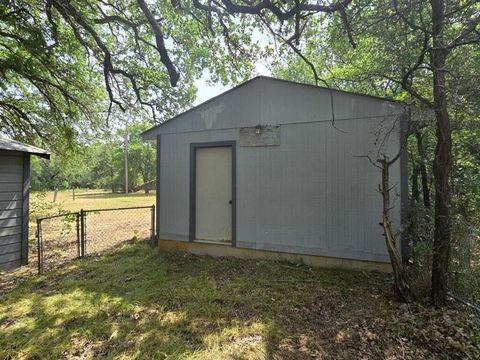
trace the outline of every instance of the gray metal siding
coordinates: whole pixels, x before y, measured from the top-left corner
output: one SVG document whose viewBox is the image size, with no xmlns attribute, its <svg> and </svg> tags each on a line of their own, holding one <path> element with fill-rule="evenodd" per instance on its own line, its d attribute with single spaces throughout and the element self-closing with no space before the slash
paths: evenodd
<svg viewBox="0 0 480 360">
<path fill-rule="evenodd" d="M 343 124 L 344 128 L 350 130 L 348 134 L 339 132 L 328 123 L 312 123 L 281 126 L 281 145 L 277 147 L 237 147 L 237 246 L 242 247 L 367 260 L 388 261 L 379 223 L 381 215 L 381 199 L 377 189 L 381 173 L 364 158 L 358 158 L 353 155 L 370 155 L 375 160 L 375 152 L 369 144 L 375 143 L 375 137 L 371 132 L 362 130 L 377 122 L 371 118 L 362 124 L 353 122 Z M 238 130 L 221 130 L 217 131 L 162 135 L 160 197 L 160 238 L 188 241 L 189 231 L 189 143 L 238 139 Z M 391 183 L 396 184 L 393 193 L 400 193 L 399 183 L 400 175 L 399 162 L 391 170 Z M 398 226 L 400 219 L 400 208 L 399 197 L 394 197 L 393 221 Z"/>
<path fill-rule="evenodd" d="M 241 247 L 374 261 L 389 261 L 380 225 L 382 201 L 378 189 L 381 173 L 363 156 L 368 155 L 375 161 L 382 152 L 394 157 L 400 149 L 400 128 L 401 106 L 377 99 L 336 92 L 335 107 L 336 123 L 332 125 L 329 92 L 308 87 L 266 81 L 256 84 L 252 83 L 225 96 L 224 107 L 214 101 L 209 105 L 223 109 L 214 116 L 215 111 L 209 111 L 210 121 L 194 112 L 161 128 L 162 140 L 160 145 L 159 238 L 185 241 L 189 240 L 189 155 L 191 143 L 222 141 L 238 141 L 240 127 L 260 124 L 280 124 L 280 146 L 256 147 L 237 146 L 237 196 L 236 209 L 237 231 L 236 246 Z M 401 191 L 400 161 L 396 161 L 390 172 L 394 207 L 391 212 L 394 227 L 398 228 L 401 217 L 400 195 Z M 226 127 L 215 130 L 213 125 Z"/>
<path fill-rule="evenodd" d="M 24 169 L 24 156 L 22 153 L 10 152 L 2 152 L 0 155 L 0 267 L 16 265 L 20 263 L 22 258 L 23 223 L 24 219 L 23 212 L 23 191 Z"/>
<path fill-rule="evenodd" d="M 332 117 L 330 91 L 327 89 L 290 83 L 267 78 L 259 78 L 233 91 L 222 95 L 217 98 L 181 115 L 157 128 L 152 129 L 144 138 L 149 139 L 156 139 L 157 134 L 162 134 L 238 128 L 259 125 L 278 125 L 292 123 L 331 121 Z M 398 114 L 404 106 L 401 104 L 370 97 L 334 91 L 333 96 L 334 113 L 336 120 L 357 119 Z"/>
<path fill-rule="evenodd" d="M 374 142 L 373 136 L 358 136 L 362 132 L 361 127 L 371 125 L 374 119 L 361 124 L 351 121 L 341 125 L 352 132 L 348 134 L 340 133 L 328 123 L 312 123 L 282 126 L 282 146 L 266 148 L 240 148 L 238 152 L 238 239 L 237 246 L 244 247 L 368 260 L 387 261 L 387 255 L 379 223 L 381 216 L 381 196 L 376 192 L 380 177 L 380 172 L 365 159 L 353 156 L 358 155 L 374 155 L 367 145 Z M 397 198 L 392 216 L 396 224 L 398 224 L 400 206 Z M 392 180 L 399 179 L 399 167 L 395 165 L 391 172 Z"/>
</svg>

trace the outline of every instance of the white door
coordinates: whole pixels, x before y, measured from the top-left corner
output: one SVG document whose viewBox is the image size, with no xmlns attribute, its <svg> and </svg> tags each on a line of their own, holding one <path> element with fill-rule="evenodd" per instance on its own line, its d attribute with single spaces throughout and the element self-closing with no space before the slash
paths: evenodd
<svg viewBox="0 0 480 360">
<path fill-rule="evenodd" d="M 232 151 L 231 147 L 208 147 L 206 148 L 197 148 L 196 155 L 196 221 L 195 238 L 199 240 L 206 240 L 231 242 L 232 236 L 231 202 L 232 198 Z"/>
</svg>

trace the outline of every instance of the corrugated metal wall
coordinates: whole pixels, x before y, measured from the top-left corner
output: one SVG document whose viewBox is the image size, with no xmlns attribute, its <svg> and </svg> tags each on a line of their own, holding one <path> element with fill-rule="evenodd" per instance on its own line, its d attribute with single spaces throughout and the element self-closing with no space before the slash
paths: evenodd
<svg viewBox="0 0 480 360">
<path fill-rule="evenodd" d="M 20 264 L 22 256 L 23 199 L 24 163 L 24 154 L 15 152 L 0 151 L 0 267 L 12 267 Z"/>
<path fill-rule="evenodd" d="M 232 140 L 237 141 L 237 247 L 252 248 L 365 260 L 388 261 L 381 228 L 378 224 L 381 218 L 381 198 L 377 191 L 381 173 L 365 158 L 356 156 L 368 155 L 375 160 L 379 153 L 386 153 L 391 157 L 399 152 L 401 106 L 369 97 L 336 92 L 334 101 L 336 122 L 332 125 L 329 91 L 267 79 L 260 79 L 230 93 L 159 128 L 157 133 L 161 133 L 159 226 L 160 238 L 187 241 L 189 236 L 189 143 Z M 238 145 L 240 127 L 259 124 L 280 124 L 280 146 L 258 147 L 243 147 Z M 400 160 L 391 168 L 391 183 L 394 187 L 394 208 L 391 214 L 395 225 L 400 224 Z"/>
</svg>

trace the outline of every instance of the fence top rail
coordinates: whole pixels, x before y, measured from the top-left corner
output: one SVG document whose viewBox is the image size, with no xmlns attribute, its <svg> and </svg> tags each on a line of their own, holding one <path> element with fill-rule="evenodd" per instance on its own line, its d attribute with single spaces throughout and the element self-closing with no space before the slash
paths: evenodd
<svg viewBox="0 0 480 360">
<path fill-rule="evenodd" d="M 67 213 L 63 213 L 49 216 L 40 217 L 36 218 L 37 222 L 39 221 L 56 218 L 63 217 L 71 215 L 79 215 L 79 212 L 65 212 Z"/>
<path fill-rule="evenodd" d="M 90 209 L 84 210 L 86 209 L 81 210 L 85 213 L 90 212 L 98 212 L 109 211 L 124 210 L 143 209 L 153 209 L 155 205 L 150 205 L 148 206 L 144 206 L 124 207 L 112 208 L 94 209 Z"/>
<path fill-rule="evenodd" d="M 36 218 L 37 221 L 41 221 L 49 219 L 57 218 L 62 217 L 73 215 L 79 215 L 82 210 L 84 213 L 93 212 L 99 212 L 110 211 L 123 210 L 144 209 L 152 209 L 156 206 L 154 205 L 150 205 L 149 206 L 145 206 L 123 207 L 112 208 L 92 209 L 82 209 L 81 211 L 72 212 L 68 212 L 54 215 L 40 217 Z"/>
</svg>

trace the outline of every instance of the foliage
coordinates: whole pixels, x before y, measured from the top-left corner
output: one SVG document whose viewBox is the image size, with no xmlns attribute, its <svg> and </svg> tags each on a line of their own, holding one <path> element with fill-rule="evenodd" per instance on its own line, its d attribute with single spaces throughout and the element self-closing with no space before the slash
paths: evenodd
<svg viewBox="0 0 480 360">
<path fill-rule="evenodd" d="M 223 25 L 209 22 L 207 14 L 186 3 L 180 8 L 170 1 L 160 0 L 146 3 L 142 0 L 117 1 L 69 0 L 5 0 L 0 2 L 0 132 L 31 143 L 40 142 L 60 152 L 69 147 L 88 129 L 97 129 L 104 125 L 113 108 L 127 110 L 139 105 L 154 120 L 161 121 L 177 113 L 191 103 L 195 95 L 193 81 L 207 69 L 223 81 L 242 79 L 251 71 L 250 54 L 242 50 L 249 44 L 251 23 L 241 18 L 233 20 L 225 19 Z M 221 35 L 227 25 L 229 29 L 228 43 Z"/>
<path fill-rule="evenodd" d="M 62 208 L 47 199 L 47 192 L 37 192 L 39 193 L 32 194 L 30 198 L 29 211 L 29 215 L 32 220 L 42 216 L 46 216 L 48 214 L 56 213 L 58 214 L 63 212 Z"/>
<path fill-rule="evenodd" d="M 133 186 L 137 185 L 139 181 L 143 183 L 156 179 L 156 144 L 152 144 L 151 142 L 146 142 L 141 138 L 140 134 L 150 128 L 149 123 L 135 123 L 128 126 L 129 144 L 128 143 L 129 165 L 129 172 L 133 178 L 132 185 Z"/>
<path fill-rule="evenodd" d="M 273 72 L 278 77 L 322 85 L 322 81 L 315 78 L 311 65 L 315 68 L 319 78 L 326 81 L 331 87 L 345 90 L 349 90 L 421 104 L 423 99 L 432 100 L 432 75 L 428 58 L 421 58 L 425 53 L 425 37 L 423 29 L 429 26 L 429 7 L 425 1 L 408 2 L 402 9 L 396 10 L 391 1 L 380 1 L 369 7 L 368 1 L 361 1 L 351 4 L 349 21 L 356 44 L 354 48 L 344 40 L 345 27 L 339 19 L 309 18 L 303 30 L 302 37 L 299 47 L 307 62 L 288 48 L 283 48 L 283 56 L 279 57 L 273 65 Z M 478 80 L 480 52 L 477 45 L 473 44 L 456 48 L 452 56 L 448 58 L 449 101 L 451 105 L 478 111 L 478 102 L 474 101 L 478 93 L 478 88 L 472 84 Z M 461 19 L 452 17 L 446 21 L 446 33 L 452 36 L 464 20 L 475 11 L 475 6 L 470 6 Z M 454 1 L 447 1 L 447 13 L 455 11 L 458 3 Z M 420 27 L 415 29 L 404 21 L 406 15 Z M 318 36 L 319 27 L 324 31 L 325 36 Z M 431 39 L 427 39 L 427 46 L 431 45 Z M 406 77 L 406 86 L 402 84 Z"/>
<path fill-rule="evenodd" d="M 97 134 L 97 139 L 87 143 L 73 152 L 60 156 L 54 154 L 50 160 L 33 159 L 32 164 L 32 190 L 45 190 L 77 188 L 98 188 L 109 189 L 113 192 L 124 189 L 125 174 L 124 169 L 124 147 L 125 129 L 118 129 L 113 132 L 104 132 L 101 139 Z M 139 134 L 150 127 L 149 123 L 133 123 L 128 127 L 129 139 L 128 155 L 129 159 L 129 189 L 133 187 L 155 178 L 156 160 L 155 155 L 156 151 L 153 145 L 142 140 Z"/>
</svg>

